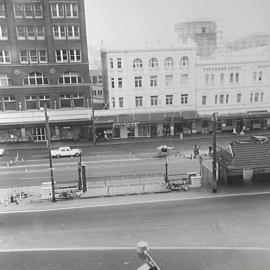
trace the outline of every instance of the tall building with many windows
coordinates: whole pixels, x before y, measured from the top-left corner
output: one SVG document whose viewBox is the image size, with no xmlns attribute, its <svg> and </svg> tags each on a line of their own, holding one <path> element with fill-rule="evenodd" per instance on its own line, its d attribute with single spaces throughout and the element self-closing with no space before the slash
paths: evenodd
<svg viewBox="0 0 270 270">
<path fill-rule="evenodd" d="M 79 0 L 0 0 L 0 119 L 9 119 L 14 122 L 14 127 L 10 126 L 8 121 L 0 121 L 0 140 L 10 136 L 26 140 L 45 140 L 45 131 L 43 122 L 44 114 L 39 111 L 46 104 L 51 118 L 54 123 L 51 128 L 52 138 L 79 137 L 84 133 L 76 123 L 79 119 L 76 115 L 80 111 L 87 108 L 90 102 L 89 74 L 84 7 L 84 0 Z"/>
</svg>

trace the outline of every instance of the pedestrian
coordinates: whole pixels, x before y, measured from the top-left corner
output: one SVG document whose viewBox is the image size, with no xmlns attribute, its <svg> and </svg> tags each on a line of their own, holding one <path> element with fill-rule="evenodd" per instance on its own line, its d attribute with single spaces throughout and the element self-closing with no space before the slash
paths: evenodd
<svg viewBox="0 0 270 270">
<path fill-rule="evenodd" d="M 199 155 L 199 147 L 200 146 L 196 145 L 194 147 L 194 158 L 198 157 L 196 156 Z"/>
<path fill-rule="evenodd" d="M 209 147 L 209 153 L 208 151 L 209 157 L 212 153 L 213 147 L 211 146 L 213 145 L 209 145 L 208 149 Z"/>
</svg>

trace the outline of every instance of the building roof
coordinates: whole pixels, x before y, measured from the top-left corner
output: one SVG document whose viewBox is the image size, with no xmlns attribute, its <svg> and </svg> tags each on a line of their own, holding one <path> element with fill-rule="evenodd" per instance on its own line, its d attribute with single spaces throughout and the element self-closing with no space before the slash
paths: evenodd
<svg viewBox="0 0 270 270">
<path fill-rule="evenodd" d="M 268 142 L 264 143 L 248 141 L 245 141 L 241 142 L 234 142 L 231 144 L 231 148 L 233 155 L 231 162 L 231 167 L 240 169 L 241 168 L 270 168 L 270 143 Z"/>
</svg>

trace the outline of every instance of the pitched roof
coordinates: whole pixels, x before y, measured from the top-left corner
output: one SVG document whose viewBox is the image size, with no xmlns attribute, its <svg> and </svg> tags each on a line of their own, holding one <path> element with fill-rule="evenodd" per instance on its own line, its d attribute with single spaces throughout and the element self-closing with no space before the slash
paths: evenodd
<svg viewBox="0 0 270 270">
<path fill-rule="evenodd" d="M 231 166 L 235 168 L 242 168 L 246 167 L 255 168 L 270 168 L 270 144 L 269 142 L 265 143 L 247 142 L 235 142 L 231 144 L 231 145 L 233 153 L 233 157 L 231 162 Z"/>
</svg>

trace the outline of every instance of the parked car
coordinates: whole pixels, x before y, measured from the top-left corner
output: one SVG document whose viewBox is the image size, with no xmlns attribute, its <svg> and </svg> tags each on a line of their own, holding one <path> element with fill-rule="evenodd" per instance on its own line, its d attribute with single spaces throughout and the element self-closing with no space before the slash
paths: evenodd
<svg viewBox="0 0 270 270">
<path fill-rule="evenodd" d="M 58 158 L 63 157 L 80 156 L 82 151 L 81 149 L 72 149 L 68 146 L 64 146 L 66 147 L 59 147 L 59 148 L 55 150 L 51 150 L 51 155 L 53 158 L 56 157 Z"/>
<path fill-rule="evenodd" d="M 5 149 L 0 149 L 0 156 L 3 156 L 5 151 Z"/>
<path fill-rule="evenodd" d="M 265 143 L 269 141 L 269 138 L 266 136 L 251 136 L 251 141 L 259 143 Z"/>
</svg>

